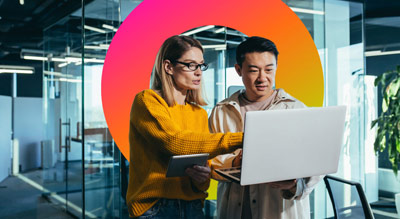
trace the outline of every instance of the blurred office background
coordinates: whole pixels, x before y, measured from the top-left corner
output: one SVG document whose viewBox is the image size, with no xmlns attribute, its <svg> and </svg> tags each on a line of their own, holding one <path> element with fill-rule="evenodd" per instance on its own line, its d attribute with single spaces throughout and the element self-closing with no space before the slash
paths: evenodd
<svg viewBox="0 0 400 219">
<path fill-rule="evenodd" d="M 133 9 L 143 1 L 133 0 L 42 0 L 38 1 L 20 0 L 0 0 L 0 218 L 128 218 L 124 197 L 126 193 L 128 172 L 128 164 L 113 141 L 106 124 L 101 103 L 101 74 L 107 49 L 119 26 Z M 324 72 L 325 85 L 324 106 L 344 105 L 348 107 L 346 119 L 345 138 L 338 172 L 335 176 L 361 183 L 376 218 L 398 218 L 393 194 L 400 193 L 400 183 L 393 175 L 386 151 L 375 156 L 373 145 L 376 131 L 370 129 L 370 124 L 381 111 L 381 97 L 373 82 L 377 76 L 400 65 L 400 1 L 361 0 L 355 1 L 333 0 L 283 0 L 301 19 L 313 38 L 319 53 Z M 243 86 L 233 67 L 235 63 L 235 49 L 247 36 L 236 30 L 220 26 L 208 26 L 200 30 L 196 28 L 190 35 L 201 41 L 205 47 L 205 58 L 210 67 L 203 76 L 209 105 L 204 108 L 209 112 L 216 103 Z M 333 217 L 332 205 L 323 181 L 311 195 L 311 218 L 326 218 Z M 206 215 L 211 218 L 215 215 L 215 193 L 211 192 L 205 206 Z M 343 190 L 342 197 L 352 196 L 351 192 Z"/>
</svg>

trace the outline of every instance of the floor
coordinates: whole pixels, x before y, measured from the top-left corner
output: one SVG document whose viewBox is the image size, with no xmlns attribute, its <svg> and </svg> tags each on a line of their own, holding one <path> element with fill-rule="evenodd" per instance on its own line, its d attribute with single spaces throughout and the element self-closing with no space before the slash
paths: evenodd
<svg viewBox="0 0 400 219">
<path fill-rule="evenodd" d="M 64 208 L 58 204 L 51 203 L 44 198 L 41 191 L 35 188 L 28 184 L 24 181 L 19 178 L 14 176 L 10 176 L 3 181 L 0 185 L 0 192 L 1 196 L 0 201 L 0 217 L 3 219 L 9 218 L 10 219 L 46 218 L 68 219 L 75 218 L 66 213 Z"/>
<path fill-rule="evenodd" d="M 372 203 L 371 204 L 372 210 L 376 219 L 382 219 L 399 218 L 395 207 L 395 201 L 393 197 L 388 198 L 386 197 L 380 197 L 380 199 L 378 202 Z"/>
<path fill-rule="evenodd" d="M 82 179 L 81 162 L 69 162 L 68 185 L 66 185 L 66 175 L 62 165 L 56 164 L 54 168 L 33 170 L 16 176 L 10 176 L 0 183 L 0 218 L 77 218 L 82 217 Z M 103 168 L 101 172 L 99 168 L 94 171 L 85 173 L 85 210 L 86 218 L 128 218 L 125 204 L 120 196 L 118 185 L 119 183 L 113 169 L 119 170 L 119 168 Z M 66 204 L 68 199 L 68 211 L 66 211 L 67 205 Z M 121 206 L 122 210 L 120 212 L 118 206 Z M 87 168 L 88 171 L 93 168 Z M 119 213 L 124 211 L 125 214 Z"/>
</svg>

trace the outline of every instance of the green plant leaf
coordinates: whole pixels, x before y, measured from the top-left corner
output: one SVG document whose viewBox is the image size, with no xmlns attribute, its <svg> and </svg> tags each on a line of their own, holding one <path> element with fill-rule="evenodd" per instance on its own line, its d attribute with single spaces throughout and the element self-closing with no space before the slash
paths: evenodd
<svg viewBox="0 0 400 219">
<path fill-rule="evenodd" d="M 380 127 L 378 127 L 376 137 L 374 143 L 374 149 L 376 153 L 381 152 L 380 142 L 381 142 L 383 134 L 382 133 L 382 128 Z"/>
<path fill-rule="evenodd" d="M 371 129 L 378 123 L 379 119 L 375 119 L 377 120 L 373 120 L 371 123 Z"/>
<path fill-rule="evenodd" d="M 385 150 L 386 146 L 386 136 L 384 133 L 383 135 L 380 142 L 379 143 L 381 148 L 381 152 L 383 152 Z"/>
<path fill-rule="evenodd" d="M 383 82 L 383 78 L 384 74 L 381 74 L 381 75 L 377 77 L 374 81 L 374 86 L 378 86 L 379 84 Z"/>
<path fill-rule="evenodd" d="M 393 71 L 389 71 L 387 72 L 386 72 L 382 75 L 384 75 L 382 79 L 382 81 L 385 85 L 392 81 L 393 79 L 391 78 L 397 74 L 397 72 Z"/>
<path fill-rule="evenodd" d="M 374 145 L 375 152 L 383 152 L 386 148 L 389 156 L 389 160 L 392 165 L 392 169 L 397 176 L 400 160 L 400 66 L 397 66 L 397 71 L 386 72 L 376 78 L 374 82 L 375 86 L 380 86 L 380 91 L 382 95 L 382 112 L 380 116 L 375 120 L 371 122 L 371 128 L 377 126 L 377 132 L 375 140 Z"/>
<path fill-rule="evenodd" d="M 396 96 L 397 92 L 398 93 L 400 86 L 400 82 L 399 78 L 397 78 L 391 82 L 390 83 L 387 88 L 386 92 L 389 98 Z"/>
<path fill-rule="evenodd" d="M 382 103 L 382 112 L 384 113 L 388 110 L 389 100 L 388 95 L 387 97 L 387 92 L 385 92 L 384 95 Z"/>
</svg>

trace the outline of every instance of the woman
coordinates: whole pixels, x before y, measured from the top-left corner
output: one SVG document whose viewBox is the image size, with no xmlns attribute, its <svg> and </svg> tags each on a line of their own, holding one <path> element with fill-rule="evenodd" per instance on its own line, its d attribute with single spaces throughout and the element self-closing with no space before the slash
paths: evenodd
<svg viewBox="0 0 400 219">
<path fill-rule="evenodd" d="M 130 121 L 130 172 L 127 196 L 127 202 L 130 216 L 142 218 L 203 218 L 202 202 L 207 196 L 206 190 L 209 185 L 209 181 L 203 182 L 208 177 L 209 169 L 200 167 L 196 167 L 199 172 L 204 172 L 207 177 L 181 177 L 165 178 L 169 158 L 174 155 L 209 153 L 211 158 L 217 155 L 234 151 L 242 145 L 243 133 L 210 134 L 208 129 L 207 112 L 199 106 L 206 104 L 201 95 L 201 83 L 202 71 L 207 69 L 207 64 L 204 63 L 202 46 L 199 41 L 187 36 L 174 36 L 167 39 L 163 44 L 157 56 L 153 72 L 152 89 L 145 90 L 136 95 L 132 107 Z"/>
</svg>

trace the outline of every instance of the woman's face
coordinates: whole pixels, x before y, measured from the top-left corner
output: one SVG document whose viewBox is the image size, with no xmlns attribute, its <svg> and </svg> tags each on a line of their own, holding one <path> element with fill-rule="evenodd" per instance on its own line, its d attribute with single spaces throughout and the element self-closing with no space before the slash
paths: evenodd
<svg viewBox="0 0 400 219">
<path fill-rule="evenodd" d="M 196 47 L 192 47 L 187 51 L 177 60 L 176 59 L 173 65 L 172 61 L 166 60 L 164 65 L 166 72 L 172 76 L 174 83 L 175 88 L 179 91 L 185 92 L 189 90 L 198 90 L 201 86 L 201 80 L 202 72 L 199 67 L 194 71 L 189 69 L 186 65 L 181 63 L 186 63 L 203 64 L 204 60 L 202 51 Z"/>
</svg>

